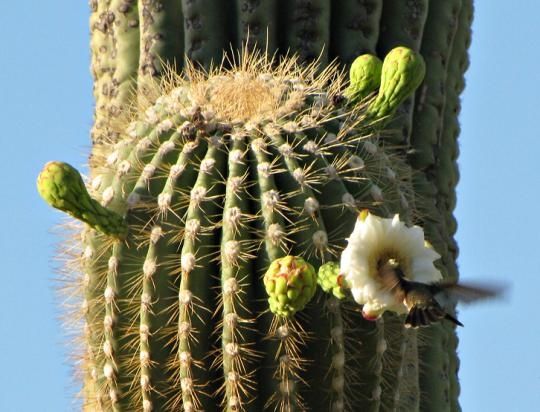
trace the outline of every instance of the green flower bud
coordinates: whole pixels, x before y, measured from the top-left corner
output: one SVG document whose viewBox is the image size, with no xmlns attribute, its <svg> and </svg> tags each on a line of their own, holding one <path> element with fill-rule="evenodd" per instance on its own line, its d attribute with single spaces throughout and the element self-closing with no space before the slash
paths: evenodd
<svg viewBox="0 0 540 412">
<path fill-rule="evenodd" d="M 270 309 L 274 313 L 279 316 L 288 317 L 292 316 L 298 311 L 302 310 L 315 294 L 317 281 L 315 269 L 302 258 L 295 256 L 285 256 L 285 257 L 274 260 L 268 269 L 264 277 L 264 283 L 266 291 L 269 296 L 268 300 Z"/>
<path fill-rule="evenodd" d="M 425 75 L 425 64 L 422 56 L 413 50 L 406 47 L 396 47 L 389 52 L 385 58 L 382 67 L 382 74 L 380 88 L 377 97 L 368 109 L 368 113 L 378 119 L 389 117 L 393 115 L 398 106 L 417 89 L 423 80 Z"/>
<path fill-rule="evenodd" d="M 380 85 L 382 68 L 383 63 L 378 57 L 369 54 L 365 54 L 356 58 L 352 64 L 350 70 L 350 82 L 349 87 L 345 90 L 344 95 L 348 98 L 350 102 L 354 104 L 359 102 L 367 97 L 378 89 Z"/>
<path fill-rule="evenodd" d="M 46 163 L 37 180 L 37 185 L 38 191 L 41 196 L 48 204 L 57 209 L 64 211 L 76 219 L 81 220 L 102 233 L 119 238 L 125 238 L 127 231 L 127 226 L 120 215 L 103 207 L 95 200 L 91 198 L 78 171 L 70 165 L 63 162 L 54 161 Z"/>
<path fill-rule="evenodd" d="M 343 284 L 344 279 L 342 274 L 340 272 L 339 263 L 335 262 L 328 262 L 320 267 L 318 272 L 317 281 L 318 283 L 325 292 L 330 293 L 330 292 L 339 299 L 342 299 L 346 297 L 346 294 L 344 293 Z"/>
</svg>

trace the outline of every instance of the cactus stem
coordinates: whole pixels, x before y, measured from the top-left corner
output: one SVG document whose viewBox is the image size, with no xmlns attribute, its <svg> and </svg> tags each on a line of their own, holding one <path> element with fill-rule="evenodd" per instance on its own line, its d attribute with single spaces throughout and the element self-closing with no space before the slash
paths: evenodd
<svg viewBox="0 0 540 412">
<path fill-rule="evenodd" d="M 217 251 L 210 248 L 215 239 L 215 224 L 212 220 L 217 211 L 218 205 L 214 200 L 222 198 L 221 187 L 212 183 L 221 178 L 219 174 L 223 161 L 224 153 L 215 145 L 210 144 L 203 160 L 215 160 L 214 166 L 207 171 L 199 169 L 197 179 L 190 194 L 191 200 L 186 215 L 186 222 L 197 222 L 197 226 L 206 228 L 204 235 L 197 236 L 195 233 L 185 232 L 181 256 L 182 275 L 178 297 L 179 306 L 178 333 L 178 358 L 180 362 L 180 377 L 182 389 L 182 403 L 193 405 L 195 409 L 206 409 L 205 406 L 210 400 L 201 387 L 202 383 L 208 381 L 210 364 L 205 368 L 207 361 L 203 361 L 204 355 L 210 351 L 210 344 L 208 336 L 211 332 L 209 323 L 211 314 L 206 310 L 196 310 L 192 302 L 198 301 L 207 303 L 210 299 L 207 281 L 207 271 L 212 267 L 212 257 Z M 187 353 L 194 362 L 186 362 L 181 360 Z M 206 250 L 206 254 L 201 253 Z"/>
<path fill-rule="evenodd" d="M 118 243 L 113 246 L 111 255 L 108 260 L 107 281 L 106 287 L 104 291 L 105 307 L 105 316 L 103 320 L 104 332 L 104 340 L 101 348 L 102 352 L 103 366 L 102 366 L 109 397 L 113 410 L 118 410 L 119 392 L 117 378 L 121 373 L 120 364 L 117 358 L 117 352 L 119 348 L 118 339 L 118 319 L 119 315 L 117 297 L 119 295 L 118 272 L 119 259 L 122 254 L 123 244 Z"/>
<path fill-rule="evenodd" d="M 303 400 L 298 390 L 299 385 L 307 385 L 299 373 L 305 368 L 305 361 L 301 356 L 302 349 L 306 344 L 309 337 L 308 333 L 304 330 L 300 323 L 293 318 L 288 318 L 280 316 L 274 316 L 267 335 L 267 338 L 277 342 L 277 349 L 274 358 L 278 363 L 278 367 L 274 373 L 274 378 L 278 383 L 278 387 L 266 404 L 265 409 L 272 405 L 281 412 L 289 411 L 304 410 L 305 408 Z"/>
<path fill-rule="evenodd" d="M 222 346 L 220 355 L 215 359 L 214 364 L 222 367 L 224 380 L 221 390 L 224 394 L 223 405 L 227 411 L 243 410 L 252 398 L 250 389 L 254 373 L 253 364 L 256 352 L 251 349 L 255 344 L 253 333 L 249 326 L 255 321 L 245 302 L 252 300 L 255 292 L 250 281 L 251 265 L 250 260 L 254 258 L 253 243 L 248 231 L 239 231 L 239 226 L 248 224 L 240 219 L 244 216 L 249 216 L 249 206 L 245 183 L 248 175 L 247 164 L 241 160 L 247 148 L 243 138 L 233 139 L 228 164 L 229 173 L 227 178 L 224 205 L 220 260 L 221 264 L 221 294 L 215 314 L 221 312 L 222 320 L 218 325 L 221 335 Z"/>
<path fill-rule="evenodd" d="M 330 297 L 326 302 L 326 307 L 330 320 L 330 338 L 329 349 L 332 361 L 331 368 L 328 372 L 331 376 L 332 382 L 330 393 L 332 406 L 332 410 L 337 412 L 345 410 L 347 389 L 346 386 L 348 381 L 345 377 L 347 357 L 343 332 L 343 321 L 340 301 L 334 297 Z"/>
<path fill-rule="evenodd" d="M 404 349 L 401 366 L 398 372 L 398 390 L 395 395 L 394 405 L 397 410 L 418 410 L 420 401 L 419 378 L 418 352 L 417 343 L 417 330 L 410 328 L 404 330 Z"/>
<path fill-rule="evenodd" d="M 385 322 L 384 335 L 388 348 L 383 357 L 383 380 L 381 400 L 381 408 L 391 410 L 396 410 L 400 394 L 400 386 L 408 384 L 403 382 L 403 370 L 405 366 L 405 358 L 408 347 L 406 342 L 407 330 L 403 325 L 403 318 L 392 313 L 385 313 L 384 318 Z"/>
<path fill-rule="evenodd" d="M 147 0 L 123 9 L 145 13 L 141 23 L 141 64 L 136 83 L 147 89 L 132 112 L 128 110 L 111 125 L 122 141 L 111 136 L 95 146 L 91 162 L 91 193 L 110 211 L 121 217 L 130 230 L 121 242 L 87 227 L 80 244 L 87 248 L 72 264 L 84 269 L 84 287 L 77 292 L 83 303 L 79 319 L 85 326 L 84 391 L 91 394 L 85 409 L 126 410 L 216 410 L 255 412 L 269 407 L 284 412 L 314 409 L 339 411 L 419 408 L 418 364 L 410 369 L 408 353 L 417 350 L 416 342 L 386 318 L 376 323 L 365 321 L 346 295 L 340 301 L 317 290 L 308 270 L 290 280 L 280 269 L 274 277 L 266 275 L 275 260 L 301 260 L 312 269 L 335 258 L 343 249 L 360 207 L 381 215 L 410 209 L 411 177 L 401 155 L 401 146 L 386 143 L 368 112 L 376 98 L 350 107 L 338 100 L 347 84 L 334 65 L 321 71 L 316 62 L 303 67 L 298 57 L 277 62 L 257 51 L 246 57 L 241 52 L 204 73 L 189 63 L 185 77 L 175 73 L 162 48 L 182 39 L 150 38 L 170 29 L 170 21 L 160 20 L 163 10 L 179 11 L 179 4 Z M 185 39 L 206 65 L 209 49 L 222 41 L 200 44 L 211 29 L 204 26 L 220 17 L 218 12 L 209 20 L 201 21 L 205 0 L 181 3 L 186 21 Z M 355 10 L 370 11 L 365 27 L 372 27 L 383 2 L 369 0 L 362 6 L 347 5 Z M 436 359 L 436 368 L 456 368 L 452 359 Z M 322 0 L 314 3 L 328 20 L 329 0 Z M 439 351 L 454 347 L 456 341 L 441 339 Z M 114 28 L 112 42 L 120 36 L 124 19 Z M 309 11 L 304 1 L 290 5 L 294 10 Z M 361 42 L 374 48 L 374 32 Z M 248 14 L 251 4 L 236 2 Z M 283 11 L 290 7 L 279 4 L 274 9 Z M 317 43 L 327 34 L 317 31 Z M 349 51 L 356 42 L 343 46 Z M 271 1 L 260 5 L 269 9 Z"/>
</svg>

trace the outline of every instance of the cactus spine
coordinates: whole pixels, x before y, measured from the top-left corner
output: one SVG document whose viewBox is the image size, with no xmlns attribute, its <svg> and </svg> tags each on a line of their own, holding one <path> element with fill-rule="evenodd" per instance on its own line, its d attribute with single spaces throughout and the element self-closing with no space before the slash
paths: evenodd
<svg viewBox="0 0 540 412">
<path fill-rule="evenodd" d="M 422 225 L 442 259 L 444 276 L 456 276 L 453 208 L 455 203 L 457 111 L 467 57 L 472 9 L 470 0 L 437 3 L 384 0 L 363 2 L 189 1 L 91 1 L 92 65 L 96 103 L 89 187 L 95 211 L 99 205 L 120 229 L 116 237 L 95 223 L 91 213 L 78 246 L 81 256 L 66 259 L 83 274 L 79 280 L 70 279 L 79 296 L 84 327 L 83 376 L 83 403 L 86 410 L 305 410 L 459 410 L 455 332 L 445 324 L 421 332 L 405 331 L 397 315 L 387 314 L 374 324 L 363 320 L 356 307 L 333 288 L 334 297 L 319 290 L 303 310 L 288 318 L 270 312 L 262 277 L 272 262 L 289 255 L 302 257 L 317 270 L 324 263 L 336 261 L 360 209 L 367 208 L 382 215 L 399 212 Z M 372 53 L 384 58 L 397 45 L 425 55 L 426 79 L 412 98 L 415 83 L 400 96 L 406 101 L 380 113 L 386 85 L 372 102 L 359 98 L 355 106 L 340 103 L 346 84 L 330 60 L 350 64 L 359 54 Z M 300 61 L 288 58 L 278 63 L 267 55 L 249 51 L 206 74 L 195 69 L 220 64 L 223 50 L 240 50 L 248 39 L 248 48 L 282 55 L 289 49 L 299 55 Z M 396 113 L 386 130 L 381 130 L 380 118 Z M 402 155 L 410 149 L 411 170 Z M 184 78 L 174 74 L 186 68 Z"/>
</svg>

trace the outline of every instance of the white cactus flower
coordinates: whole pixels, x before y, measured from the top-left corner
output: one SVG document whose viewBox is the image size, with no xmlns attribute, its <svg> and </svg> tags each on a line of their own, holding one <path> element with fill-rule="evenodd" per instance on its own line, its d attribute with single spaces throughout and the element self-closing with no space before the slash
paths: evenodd
<svg viewBox="0 0 540 412">
<path fill-rule="evenodd" d="M 378 276 L 380 267 L 390 260 L 394 260 L 408 280 L 425 283 L 433 283 L 441 280 L 442 276 L 439 270 L 432 263 L 441 257 L 424 239 L 424 233 L 422 228 L 418 226 L 407 227 L 399 218 L 398 213 L 392 218 L 381 218 L 363 210 L 359 215 L 354 228 L 348 240 L 348 244 L 341 255 L 340 272 L 351 291 L 355 301 L 363 306 L 362 315 L 367 319 L 374 320 L 380 317 L 387 310 L 401 314 L 407 312 L 407 308 L 404 302 L 397 301 L 394 294 L 384 287 Z"/>
</svg>

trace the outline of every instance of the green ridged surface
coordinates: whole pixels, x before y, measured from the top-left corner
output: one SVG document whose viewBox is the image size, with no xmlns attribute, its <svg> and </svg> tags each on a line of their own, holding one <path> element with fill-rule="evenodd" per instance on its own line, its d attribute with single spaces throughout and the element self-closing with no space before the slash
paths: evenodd
<svg viewBox="0 0 540 412">
<path fill-rule="evenodd" d="M 407 360 L 408 353 L 412 350 L 407 345 L 408 330 L 403 326 L 403 317 L 392 313 L 387 313 L 383 316 L 384 322 L 384 338 L 387 348 L 384 352 L 382 362 L 383 370 L 382 377 L 383 383 L 381 386 L 382 391 L 381 396 L 381 410 L 397 410 L 401 400 L 401 392 L 406 386 L 412 393 L 415 377 L 413 370 L 407 378 L 410 381 L 405 381 L 404 374 L 404 370 L 407 366 Z"/>
<path fill-rule="evenodd" d="M 459 173 L 457 163 L 457 158 L 459 153 L 458 138 L 460 129 L 457 117 L 460 111 L 460 95 L 465 86 L 464 74 L 469 64 L 467 50 L 471 42 L 472 0 L 464 0 L 461 9 L 459 19 L 459 25 L 455 35 L 452 52 L 448 68 L 445 88 L 447 93 L 442 130 L 438 144 L 437 166 L 434 171 L 434 177 L 438 191 L 437 205 L 439 209 L 444 210 L 446 231 L 448 238 L 452 261 L 457 259 L 458 249 L 453 237 L 457 229 L 457 224 L 452 213 L 456 205 L 456 197 L 455 188 L 459 179 Z M 457 269 L 448 275 L 457 277 Z"/>
<path fill-rule="evenodd" d="M 91 50 L 91 71 L 94 82 L 93 85 L 93 93 L 95 101 L 94 118 L 94 122 L 91 133 L 93 143 L 97 143 L 110 140 L 114 137 L 114 132 L 111 126 L 111 120 L 109 110 L 110 102 L 114 89 L 112 78 L 116 67 L 113 36 L 112 22 L 114 19 L 114 15 L 109 8 L 110 4 L 110 0 L 94 0 L 90 2 L 91 12 L 89 24 L 90 28 L 91 36 L 90 46 Z"/>
<path fill-rule="evenodd" d="M 317 59 L 324 65 L 329 62 L 330 27 L 331 5 L 331 0 L 279 0 L 280 10 L 280 28 L 281 32 L 280 47 L 282 53 L 289 51 L 298 54 L 301 60 L 310 61 Z"/>
<path fill-rule="evenodd" d="M 236 0 L 236 7 L 238 11 L 237 27 L 238 45 L 247 44 L 251 47 L 255 47 L 261 50 L 266 50 L 270 56 L 277 50 L 278 44 L 278 30 L 276 16 L 278 10 L 276 0 Z"/>
<path fill-rule="evenodd" d="M 455 263 L 458 255 L 458 247 L 453 237 L 457 229 L 457 224 L 453 214 L 456 203 L 456 195 L 455 190 L 459 177 L 457 161 L 459 150 L 457 141 L 460 130 L 457 116 L 460 111 L 460 95 L 465 86 L 464 74 L 468 67 L 469 63 L 467 51 L 471 41 L 471 26 L 473 14 L 473 7 L 472 0 L 463 0 L 459 18 L 459 24 L 455 36 L 446 78 L 446 100 L 442 131 L 438 147 L 437 166 L 435 174 L 435 179 L 438 190 L 437 204 L 440 209 L 444 210 L 445 228 L 449 250 L 449 256 L 447 263 L 449 277 L 457 278 L 458 274 L 457 267 Z M 461 411 L 458 400 L 460 390 L 458 378 L 459 364 L 459 359 L 456 354 L 458 343 L 458 338 L 453 328 L 447 328 L 448 336 L 449 370 L 451 411 Z"/>
<path fill-rule="evenodd" d="M 418 331 L 418 337 L 419 341 L 418 346 L 418 353 L 420 365 L 419 378 L 420 386 L 422 389 L 420 401 L 420 411 L 430 411 L 434 408 L 439 411 L 451 411 L 450 388 L 450 377 L 448 373 L 449 367 L 449 355 L 447 349 L 448 332 L 443 324 L 438 324 L 429 329 Z"/>
<path fill-rule="evenodd" d="M 355 410 L 378 411 L 381 406 L 381 400 L 383 380 L 383 357 L 387 348 L 384 336 L 384 322 L 382 318 L 376 322 L 365 322 L 355 306 L 348 303 L 342 308 L 345 313 L 344 337 L 345 345 L 350 347 L 346 349 L 346 374 L 351 373 L 354 383 L 347 389 L 351 392 L 350 397 L 354 400 Z"/>
<path fill-rule="evenodd" d="M 435 177 L 440 166 L 436 163 L 439 156 L 444 160 L 446 153 L 454 151 L 451 145 L 440 146 L 445 107 L 448 90 L 445 86 L 450 65 L 456 59 L 461 60 L 466 52 L 466 46 L 462 45 L 458 46 L 460 56 L 451 57 L 455 37 L 458 30 L 462 1 L 447 2 L 436 8 L 430 8 L 426 24 L 424 40 L 422 41 L 421 52 L 426 55 L 426 78 L 416 94 L 413 132 L 411 138 L 412 150 L 411 163 L 414 168 L 426 171 L 413 185 L 420 200 L 425 216 L 423 223 L 428 239 L 442 256 L 441 261 L 445 269 L 444 273 L 446 277 L 456 278 L 455 254 L 449 251 L 453 243 L 447 229 L 446 223 L 449 211 L 437 204 L 439 194 Z M 444 324 L 420 333 L 420 341 L 426 344 L 419 344 L 419 358 L 421 365 L 427 365 L 420 372 L 420 388 L 426 388 L 421 397 L 420 409 L 427 411 L 437 408 L 442 411 L 457 409 L 456 395 L 459 391 L 455 372 L 450 372 L 451 365 L 456 365 L 455 352 L 456 341 L 454 327 Z M 465 23 L 464 31 L 470 27 L 469 23 Z"/>
<path fill-rule="evenodd" d="M 107 241 L 96 234 L 85 237 L 83 247 L 100 249 L 99 256 L 90 252 L 84 267 L 89 286 L 103 289 L 95 295 L 87 288 L 87 319 L 89 332 L 87 367 L 93 370 L 85 384 L 85 391 L 96 390 L 87 400 L 87 405 L 100 405 L 107 410 L 173 410 L 181 405 L 187 410 L 214 410 L 219 405 L 228 410 L 259 410 L 264 406 L 298 411 L 315 405 L 342 410 L 348 403 L 368 405 L 375 411 L 381 400 L 354 396 L 355 388 L 377 378 L 370 390 L 380 397 L 382 378 L 383 329 L 358 317 L 352 323 L 340 304 L 329 307 L 326 295 L 319 293 L 313 298 L 316 271 L 305 289 L 311 291 L 296 313 L 271 314 L 261 301 L 261 271 L 279 256 L 295 254 L 316 267 L 338 255 L 350 222 L 358 211 L 356 204 L 377 207 L 385 200 L 399 198 L 400 189 L 407 193 L 408 181 L 379 172 L 390 166 L 385 150 L 350 126 L 365 118 L 362 104 L 336 124 L 333 117 L 344 109 L 333 105 L 331 95 L 323 106 L 313 96 L 320 95 L 324 80 L 308 85 L 316 67 L 294 81 L 277 73 L 274 78 L 245 77 L 257 87 L 280 85 L 288 99 L 282 106 L 291 108 L 275 120 L 272 114 L 255 129 L 247 122 L 227 121 L 227 115 L 193 103 L 198 87 L 180 82 L 128 124 L 123 141 L 97 147 L 91 191 L 109 213 L 124 215 L 129 228 L 126 241 Z M 350 380 L 347 375 L 347 357 L 359 364 L 371 357 L 374 350 L 379 360 Z M 347 348 L 357 336 L 364 342 L 362 350 Z M 230 74 L 208 82 L 231 82 L 236 75 Z M 371 187 L 380 188 L 375 200 Z M 264 368 L 256 366 L 262 356 Z M 298 100 L 297 90 L 306 95 Z M 326 228 L 325 216 L 333 229 Z M 374 126 L 365 124 L 366 132 Z"/>
<path fill-rule="evenodd" d="M 83 244 L 84 306 L 86 333 L 84 384 L 85 410 L 178 410 L 183 403 L 184 409 L 233 410 L 239 398 L 244 409 L 256 411 L 276 405 L 283 410 L 301 410 L 309 404 L 331 410 L 459 410 L 455 331 L 446 325 L 422 332 L 418 339 L 403 332 L 394 318 L 375 324 L 364 321 L 355 308 L 320 293 L 294 320 L 275 322 L 266 307 L 262 275 L 272 260 L 290 253 L 303 254 L 316 265 L 337 258 L 358 209 L 367 207 L 384 216 L 398 211 L 424 226 L 427 237 L 441 255 L 444 274 L 457 277 L 454 209 L 458 126 L 456 122 L 470 32 L 470 0 L 439 3 L 423 1 L 344 1 L 339 8 L 330 0 L 282 2 L 244 0 L 217 2 L 206 0 L 178 1 L 91 1 L 92 67 L 96 105 L 92 138 L 96 143 L 90 160 L 91 196 L 112 212 L 125 215 L 131 231 L 123 244 L 115 243 L 102 234 L 86 227 Z M 162 63 L 175 63 L 177 72 L 185 65 L 184 55 L 206 68 L 221 61 L 224 50 L 237 49 L 246 39 L 281 55 L 290 50 L 309 62 L 320 55 L 323 66 L 335 58 L 348 65 L 360 52 L 377 52 L 381 59 L 398 44 L 422 52 L 427 66 L 426 88 L 397 106 L 396 116 L 381 135 L 387 147 L 381 148 L 371 127 L 343 133 L 349 126 L 337 119 L 327 121 L 323 127 L 280 130 L 277 137 L 292 147 L 292 157 L 281 150 L 275 135 L 250 124 L 237 141 L 227 128 L 213 127 L 210 113 L 172 110 L 165 98 L 156 100 L 154 81 L 169 76 Z M 239 261 L 239 267 L 223 265 L 230 241 L 249 244 L 246 253 L 257 257 Z M 247 309 L 222 292 L 245 272 L 250 280 L 241 284 L 242 294 L 255 297 Z M 235 208 L 241 209 L 245 230 L 233 235 L 225 222 Z M 228 182 L 243 170 L 247 179 L 239 200 L 230 194 Z M 234 353 L 229 350 L 237 338 L 246 367 L 236 382 Z M 412 161 L 421 172 L 413 173 L 397 159 L 406 151 L 412 134 Z M 201 209 L 194 203 L 192 191 L 198 182 L 209 187 Z M 244 163 L 235 165 L 234 145 L 243 145 Z M 215 160 L 215 175 L 205 173 L 206 158 Z M 280 196 L 278 206 L 269 204 L 271 190 Z M 260 138 L 269 148 L 263 152 L 252 145 Z M 404 183 L 413 176 L 416 199 L 412 199 L 413 188 Z M 189 277 L 191 253 L 197 263 Z M 247 393 L 234 393 L 239 381 Z M 103 369 L 108 363 L 114 366 L 112 375 Z M 308 362 L 325 353 L 321 362 Z M 222 407 L 212 398 L 218 392 Z M 150 387 L 140 381 L 147 374 Z M 246 322 L 234 323 L 235 314 Z M 223 144 L 213 147 L 219 137 Z"/>
<path fill-rule="evenodd" d="M 232 28 L 226 24 L 226 16 L 228 16 L 230 11 L 230 5 L 225 2 L 217 2 L 210 0 L 182 0 L 181 4 L 183 17 L 184 41 L 184 54 L 192 61 L 199 64 L 204 67 L 208 68 L 211 63 L 220 65 L 221 61 L 223 50 L 229 50 L 228 31 Z"/>
<path fill-rule="evenodd" d="M 83 232 L 83 238 L 86 246 L 83 252 L 82 268 L 83 272 L 83 296 L 82 310 L 85 323 L 85 338 L 88 343 L 88 348 L 83 359 L 87 363 L 84 379 L 84 386 L 83 391 L 85 398 L 83 406 L 90 410 L 103 409 L 108 405 L 107 398 L 95 395 L 102 392 L 103 377 L 98 378 L 99 351 L 97 349 L 103 340 L 104 329 L 102 325 L 106 308 L 101 303 L 102 291 L 105 290 L 106 276 L 97 277 L 89 275 L 101 271 L 107 264 L 107 259 L 104 255 L 104 237 L 93 230 L 89 229 Z"/>
<path fill-rule="evenodd" d="M 418 359 L 418 342 L 417 331 L 413 329 L 407 329 L 404 333 L 404 349 L 400 370 L 398 370 L 398 379 L 397 397 L 393 399 L 396 410 L 402 412 L 415 411 L 419 410 L 420 402 L 420 394 L 419 373 L 420 367 Z"/>
<path fill-rule="evenodd" d="M 425 57 L 427 70 L 424 82 L 416 93 L 413 124 L 413 132 L 411 136 L 411 144 L 414 151 L 411 157 L 411 163 L 415 169 L 424 170 L 434 165 L 435 161 L 434 147 L 440 138 L 445 102 L 445 84 L 449 60 L 455 34 L 458 26 L 459 13 L 462 0 L 448 0 L 435 7 L 430 8 L 426 22 L 425 35 L 419 52 Z"/>
<path fill-rule="evenodd" d="M 183 405 L 193 405 L 194 409 L 210 410 L 216 405 L 211 395 L 217 388 L 216 384 L 208 386 L 215 377 L 216 371 L 212 369 L 211 359 L 207 356 L 213 349 L 211 335 L 216 332 L 212 323 L 212 311 L 210 305 L 216 301 L 217 295 L 212 290 L 220 285 L 217 277 L 217 263 L 212 259 L 218 252 L 217 242 L 219 238 L 216 232 L 218 206 L 213 201 L 214 196 L 223 196 L 223 186 L 217 185 L 220 171 L 226 164 L 224 154 L 218 145 L 208 145 L 206 152 L 199 160 L 203 162 L 206 160 L 207 168 L 198 168 L 198 174 L 195 181 L 189 182 L 182 190 L 189 190 L 189 205 L 185 219 L 184 239 L 180 255 L 181 275 L 178 297 L 179 315 L 177 328 L 179 349 L 178 354 L 180 369 L 180 386 Z M 182 360 L 182 356 L 192 360 L 186 361 Z M 204 139 L 199 144 L 205 144 Z M 202 391 L 203 386 L 208 390 Z"/>
<path fill-rule="evenodd" d="M 115 50 L 116 64 L 112 81 L 116 88 L 113 98 L 111 100 L 110 115 L 114 117 L 122 115 L 125 111 L 125 106 L 129 107 L 133 102 L 137 85 L 139 53 L 140 44 L 139 43 L 140 34 L 139 27 L 140 26 L 137 1 L 135 0 L 111 0 L 110 9 L 114 15 L 114 21 L 112 25 L 114 50 Z"/>
<path fill-rule="evenodd" d="M 381 55 L 385 55 L 395 47 L 402 46 L 410 48 L 415 51 L 419 51 L 423 36 L 425 23 L 428 13 L 429 6 L 434 4 L 426 0 L 416 0 L 412 1 L 394 0 L 383 0 L 382 16 L 381 16 L 379 40 L 377 46 L 377 52 Z"/>
<path fill-rule="evenodd" d="M 139 95 L 145 95 L 150 92 L 146 89 L 154 77 L 160 77 L 165 71 L 164 66 L 178 67 L 182 63 L 183 45 L 183 32 L 179 23 L 183 17 L 180 3 L 176 0 L 138 0 L 138 4 L 140 39 L 139 67 L 138 71 L 139 79 L 137 85 Z"/>
<path fill-rule="evenodd" d="M 357 56 L 368 53 L 375 53 L 377 42 L 379 35 L 379 27 L 383 4 L 383 0 L 369 0 L 365 1 L 349 0 L 332 1 L 330 27 L 331 25 L 330 54 L 339 58 L 341 62 L 347 65 L 351 64 Z"/>
</svg>

